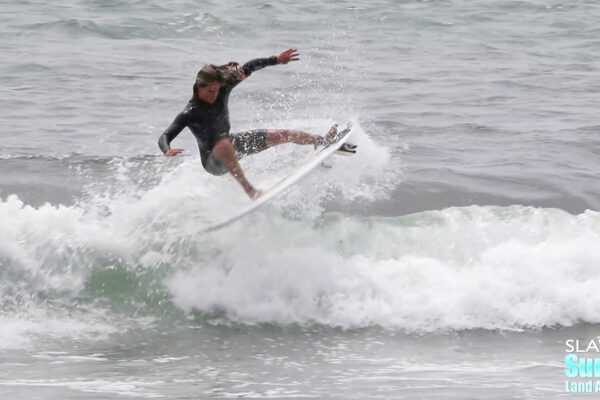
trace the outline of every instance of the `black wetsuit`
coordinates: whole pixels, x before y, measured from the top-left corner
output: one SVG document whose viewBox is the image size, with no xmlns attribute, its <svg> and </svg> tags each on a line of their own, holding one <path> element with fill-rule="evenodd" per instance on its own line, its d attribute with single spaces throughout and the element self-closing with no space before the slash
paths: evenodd
<svg viewBox="0 0 600 400">
<path fill-rule="evenodd" d="M 229 96 L 232 89 L 240 83 L 240 78 L 223 83 L 216 100 L 212 105 L 194 97 L 189 102 L 185 108 L 159 138 L 158 144 L 163 153 L 170 149 L 170 143 L 185 127 L 189 128 L 196 138 L 200 151 L 203 166 L 212 173 L 207 167 L 207 161 L 214 146 L 222 138 L 233 137 L 229 135 L 230 127 L 228 104 Z M 262 58 L 251 60 L 242 66 L 246 78 L 255 71 L 265 67 L 277 64 L 277 60 L 275 56 L 268 58 Z M 236 143 L 236 150 L 244 152 L 244 147 L 249 147 L 240 140 Z M 245 135 L 246 138 L 252 139 L 252 135 Z M 262 131 L 254 131 L 254 133 Z"/>
</svg>

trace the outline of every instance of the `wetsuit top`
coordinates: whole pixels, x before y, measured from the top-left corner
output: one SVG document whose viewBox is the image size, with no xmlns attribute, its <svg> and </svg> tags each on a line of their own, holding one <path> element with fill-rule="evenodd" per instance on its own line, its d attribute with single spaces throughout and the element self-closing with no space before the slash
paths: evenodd
<svg viewBox="0 0 600 400">
<path fill-rule="evenodd" d="M 164 153 L 169 150 L 171 141 L 186 127 L 190 129 L 194 135 L 198 144 L 203 165 L 204 165 L 215 144 L 222 138 L 229 134 L 230 128 L 228 105 L 229 96 L 232 89 L 242 81 L 238 79 L 226 81 L 221 87 L 216 100 L 212 105 L 197 98 L 192 98 L 188 103 L 184 110 L 178 115 L 167 129 L 160 137 L 158 143 L 160 148 Z M 275 56 L 274 56 L 269 58 L 265 58 L 253 59 L 242 66 L 246 78 L 255 71 L 265 67 L 278 64 Z"/>
</svg>

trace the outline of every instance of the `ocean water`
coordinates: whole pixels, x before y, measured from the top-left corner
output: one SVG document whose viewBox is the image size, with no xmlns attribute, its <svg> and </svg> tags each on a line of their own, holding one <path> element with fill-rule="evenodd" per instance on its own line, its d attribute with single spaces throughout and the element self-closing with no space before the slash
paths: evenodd
<svg viewBox="0 0 600 400">
<path fill-rule="evenodd" d="M 94 0 L 53 2 L 25 1 L 0 3 L 0 396 L 4 399 L 203 399 L 207 398 L 538 399 L 587 397 L 567 390 L 566 381 L 583 382 L 587 379 L 565 377 L 567 340 L 591 341 L 600 337 L 600 162 L 600 52 L 599 3 L 591 1 L 553 1 L 381 0 L 369 2 L 214 1 Z M 233 91 L 230 103 L 232 130 L 290 127 L 323 134 L 333 122 L 354 121 L 359 152 L 353 157 L 335 157 L 269 205 L 230 227 L 206 236 L 203 229 L 245 207 L 249 201 L 232 177 L 214 177 L 203 171 L 193 136 L 185 130 L 173 144 L 186 150 L 181 157 L 163 157 L 156 140 L 189 99 L 195 74 L 202 65 L 270 56 L 292 47 L 299 49 L 301 61 L 258 71 Z M 287 144 L 241 160 L 249 180 L 263 189 L 287 174 L 312 153 L 310 148 Z M 579 356 L 600 357 L 592 350 Z"/>
</svg>

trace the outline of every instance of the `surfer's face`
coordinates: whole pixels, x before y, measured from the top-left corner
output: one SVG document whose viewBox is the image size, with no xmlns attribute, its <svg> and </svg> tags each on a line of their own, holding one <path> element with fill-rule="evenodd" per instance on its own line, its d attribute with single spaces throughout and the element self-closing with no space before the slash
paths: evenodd
<svg viewBox="0 0 600 400">
<path fill-rule="evenodd" d="M 205 86 L 197 86 L 197 94 L 199 99 L 210 104 L 214 103 L 218 97 L 221 85 L 218 81 L 214 81 L 209 83 Z"/>
</svg>

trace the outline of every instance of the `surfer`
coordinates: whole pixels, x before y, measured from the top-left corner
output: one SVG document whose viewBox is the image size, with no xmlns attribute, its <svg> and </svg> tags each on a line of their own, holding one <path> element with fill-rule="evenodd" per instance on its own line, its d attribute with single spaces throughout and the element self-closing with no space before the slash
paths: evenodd
<svg viewBox="0 0 600 400">
<path fill-rule="evenodd" d="M 181 153 L 184 149 L 170 147 L 170 143 L 185 127 L 189 128 L 196 138 L 199 147 L 202 164 L 207 171 L 214 175 L 223 175 L 229 171 L 253 200 L 263 194 L 247 180 L 238 162 L 242 156 L 256 153 L 283 143 L 291 143 L 316 146 L 327 145 L 337 134 L 337 125 L 332 126 L 328 133 L 323 137 L 299 130 L 283 129 L 259 129 L 233 134 L 229 134 L 230 128 L 228 101 L 231 90 L 254 72 L 268 66 L 283 64 L 299 60 L 298 49 L 289 49 L 276 56 L 254 59 L 241 66 L 234 62 L 219 66 L 211 64 L 203 66 L 197 75 L 193 88 L 193 96 L 184 109 L 159 138 L 158 144 L 165 156 L 173 156 Z"/>
</svg>

